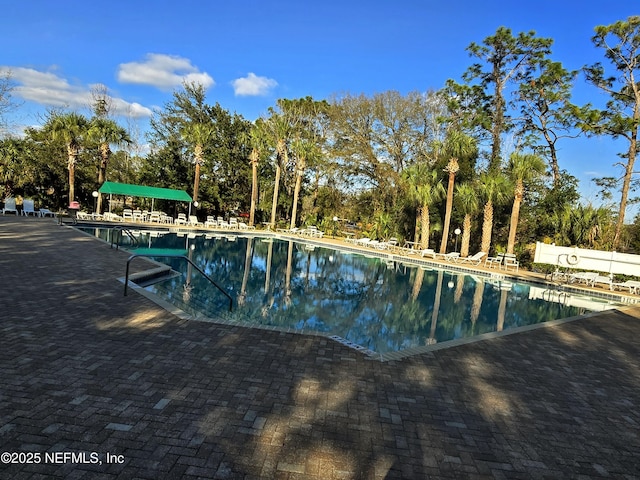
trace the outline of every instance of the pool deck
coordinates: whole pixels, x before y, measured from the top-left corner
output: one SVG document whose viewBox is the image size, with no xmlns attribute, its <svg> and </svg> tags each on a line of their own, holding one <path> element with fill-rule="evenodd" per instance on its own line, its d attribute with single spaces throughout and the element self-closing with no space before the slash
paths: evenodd
<svg viewBox="0 0 640 480">
<path fill-rule="evenodd" d="M 0 464 L 0 478 L 131 479 L 332 479 L 518 478 L 640 478 L 640 307 L 627 307 L 565 323 L 421 354 L 395 361 L 381 362 L 326 338 L 181 320 L 136 292 L 124 297 L 122 282 L 127 254 L 50 219 L 0 217 L 0 452 L 40 453 L 40 463 Z M 51 452 L 87 453 L 87 463 Z"/>
</svg>

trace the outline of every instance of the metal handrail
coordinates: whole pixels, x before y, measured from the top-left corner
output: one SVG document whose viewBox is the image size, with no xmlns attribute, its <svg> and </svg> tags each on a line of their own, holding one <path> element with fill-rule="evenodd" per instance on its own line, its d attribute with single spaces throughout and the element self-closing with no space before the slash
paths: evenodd
<svg viewBox="0 0 640 480">
<path fill-rule="evenodd" d="M 129 272 L 130 262 L 137 257 L 148 257 L 171 258 L 178 258 L 183 259 L 186 261 L 201 274 L 224 295 L 229 299 L 229 311 L 232 312 L 233 302 L 232 297 L 191 260 L 187 257 L 183 255 L 177 255 L 163 254 L 159 255 L 155 254 L 148 254 L 141 253 L 137 254 L 133 254 L 127 259 L 124 287 L 124 296 L 127 296 L 129 277 Z"/>
<path fill-rule="evenodd" d="M 120 226 L 111 227 L 111 232 L 115 231 L 119 233 L 118 237 L 117 235 L 118 240 L 116 243 L 116 250 L 119 250 L 120 242 L 122 238 L 122 232 L 125 232 L 130 239 L 135 245 L 137 247 L 139 246 L 139 242 L 137 238 L 133 234 L 130 229 Z M 114 242 L 116 235 L 112 235 L 110 248 L 113 248 Z"/>
</svg>

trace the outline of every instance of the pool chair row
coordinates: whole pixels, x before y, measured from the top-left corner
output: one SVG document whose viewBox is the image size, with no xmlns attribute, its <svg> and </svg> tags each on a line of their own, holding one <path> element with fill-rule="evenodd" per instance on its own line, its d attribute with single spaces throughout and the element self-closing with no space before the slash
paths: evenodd
<svg viewBox="0 0 640 480">
<path fill-rule="evenodd" d="M 244 230 L 255 229 L 255 226 L 250 226 L 245 223 L 240 221 L 235 217 L 229 218 L 229 221 L 224 220 L 223 217 L 219 216 L 216 219 L 212 216 L 207 216 L 206 220 L 204 223 L 204 227 L 209 228 L 229 229 L 234 230 Z"/>
<path fill-rule="evenodd" d="M 380 250 L 385 250 L 398 251 L 398 240 L 393 237 L 386 241 L 382 241 L 371 239 L 367 237 L 357 238 L 359 239 L 351 238 L 346 239 L 347 242 L 360 246 L 364 246 Z"/>
<path fill-rule="evenodd" d="M 511 267 L 515 269 L 515 271 L 519 271 L 519 262 L 515 254 L 505 253 L 499 253 L 494 257 L 487 257 L 485 260 L 484 265 L 489 268 L 498 267 L 496 268 L 507 270 Z"/>
<path fill-rule="evenodd" d="M 45 208 L 40 208 L 39 210 L 35 210 L 34 200 L 30 199 L 24 199 L 22 206 L 21 215 L 26 216 L 31 216 L 41 217 L 50 216 L 55 217 L 55 213 Z M 16 198 L 10 197 L 5 199 L 4 203 L 4 207 L 2 209 L 2 214 L 12 213 L 17 215 L 19 214 L 18 209 L 16 205 Z"/>
<path fill-rule="evenodd" d="M 421 257 L 430 257 L 437 260 L 443 260 L 452 263 L 465 264 L 479 266 L 487 255 L 487 253 L 481 251 L 471 256 L 465 257 L 461 257 L 459 252 L 439 253 L 436 252 L 432 249 L 425 249 L 421 251 Z"/>
<path fill-rule="evenodd" d="M 551 274 L 550 278 L 554 281 L 558 281 L 575 284 L 583 284 L 592 287 L 601 286 L 606 287 L 613 291 L 614 290 L 627 291 L 631 294 L 640 294 L 640 281 L 632 280 L 627 280 L 623 282 L 614 282 L 611 275 L 604 274 L 599 272 L 570 272 L 556 271 Z"/>
<path fill-rule="evenodd" d="M 296 227 L 288 229 L 279 229 L 276 231 L 283 233 L 296 235 L 308 237 L 313 238 L 321 238 L 324 236 L 324 232 L 319 230 L 316 226 L 308 226 L 305 228 L 298 228 Z"/>
</svg>

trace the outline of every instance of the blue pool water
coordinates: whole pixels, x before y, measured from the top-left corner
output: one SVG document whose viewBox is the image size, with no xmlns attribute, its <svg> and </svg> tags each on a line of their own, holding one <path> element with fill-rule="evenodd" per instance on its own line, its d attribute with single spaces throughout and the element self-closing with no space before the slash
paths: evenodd
<svg viewBox="0 0 640 480">
<path fill-rule="evenodd" d="M 185 234 L 140 232 L 137 236 L 141 246 L 186 251 L 190 259 L 233 297 L 234 312 L 228 313 L 228 300 L 184 260 L 157 258 L 182 274 L 146 288 L 194 317 L 215 319 L 241 325 L 320 333 L 339 338 L 381 356 L 395 352 L 407 352 L 427 346 L 615 307 L 615 302 L 551 290 L 543 286 L 466 274 L 326 248 L 298 241 L 235 235 L 199 236 Z M 90 233 L 108 240 L 105 229 L 90 229 Z"/>
</svg>

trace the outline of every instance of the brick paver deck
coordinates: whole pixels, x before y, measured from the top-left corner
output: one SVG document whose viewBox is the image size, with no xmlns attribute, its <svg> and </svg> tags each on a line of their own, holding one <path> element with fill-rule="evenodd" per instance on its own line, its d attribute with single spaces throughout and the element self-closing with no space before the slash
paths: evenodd
<svg viewBox="0 0 640 480">
<path fill-rule="evenodd" d="M 0 217 L 0 452 L 34 454 L 13 457 L 41 463 L 0 464 L 0 478 L 130 479 L 193 478 L 245 479 L 542 478 L 639 478 L 640 470 L 640 308 L 627 308 L 559 325 L 382 363 L 325 338 L 230 327 L 178 319 L 135 292 L 124 298 L 121 282 L 127 255 L 72 229 L 58 226 L 50 219 Z"/>
</svg>

